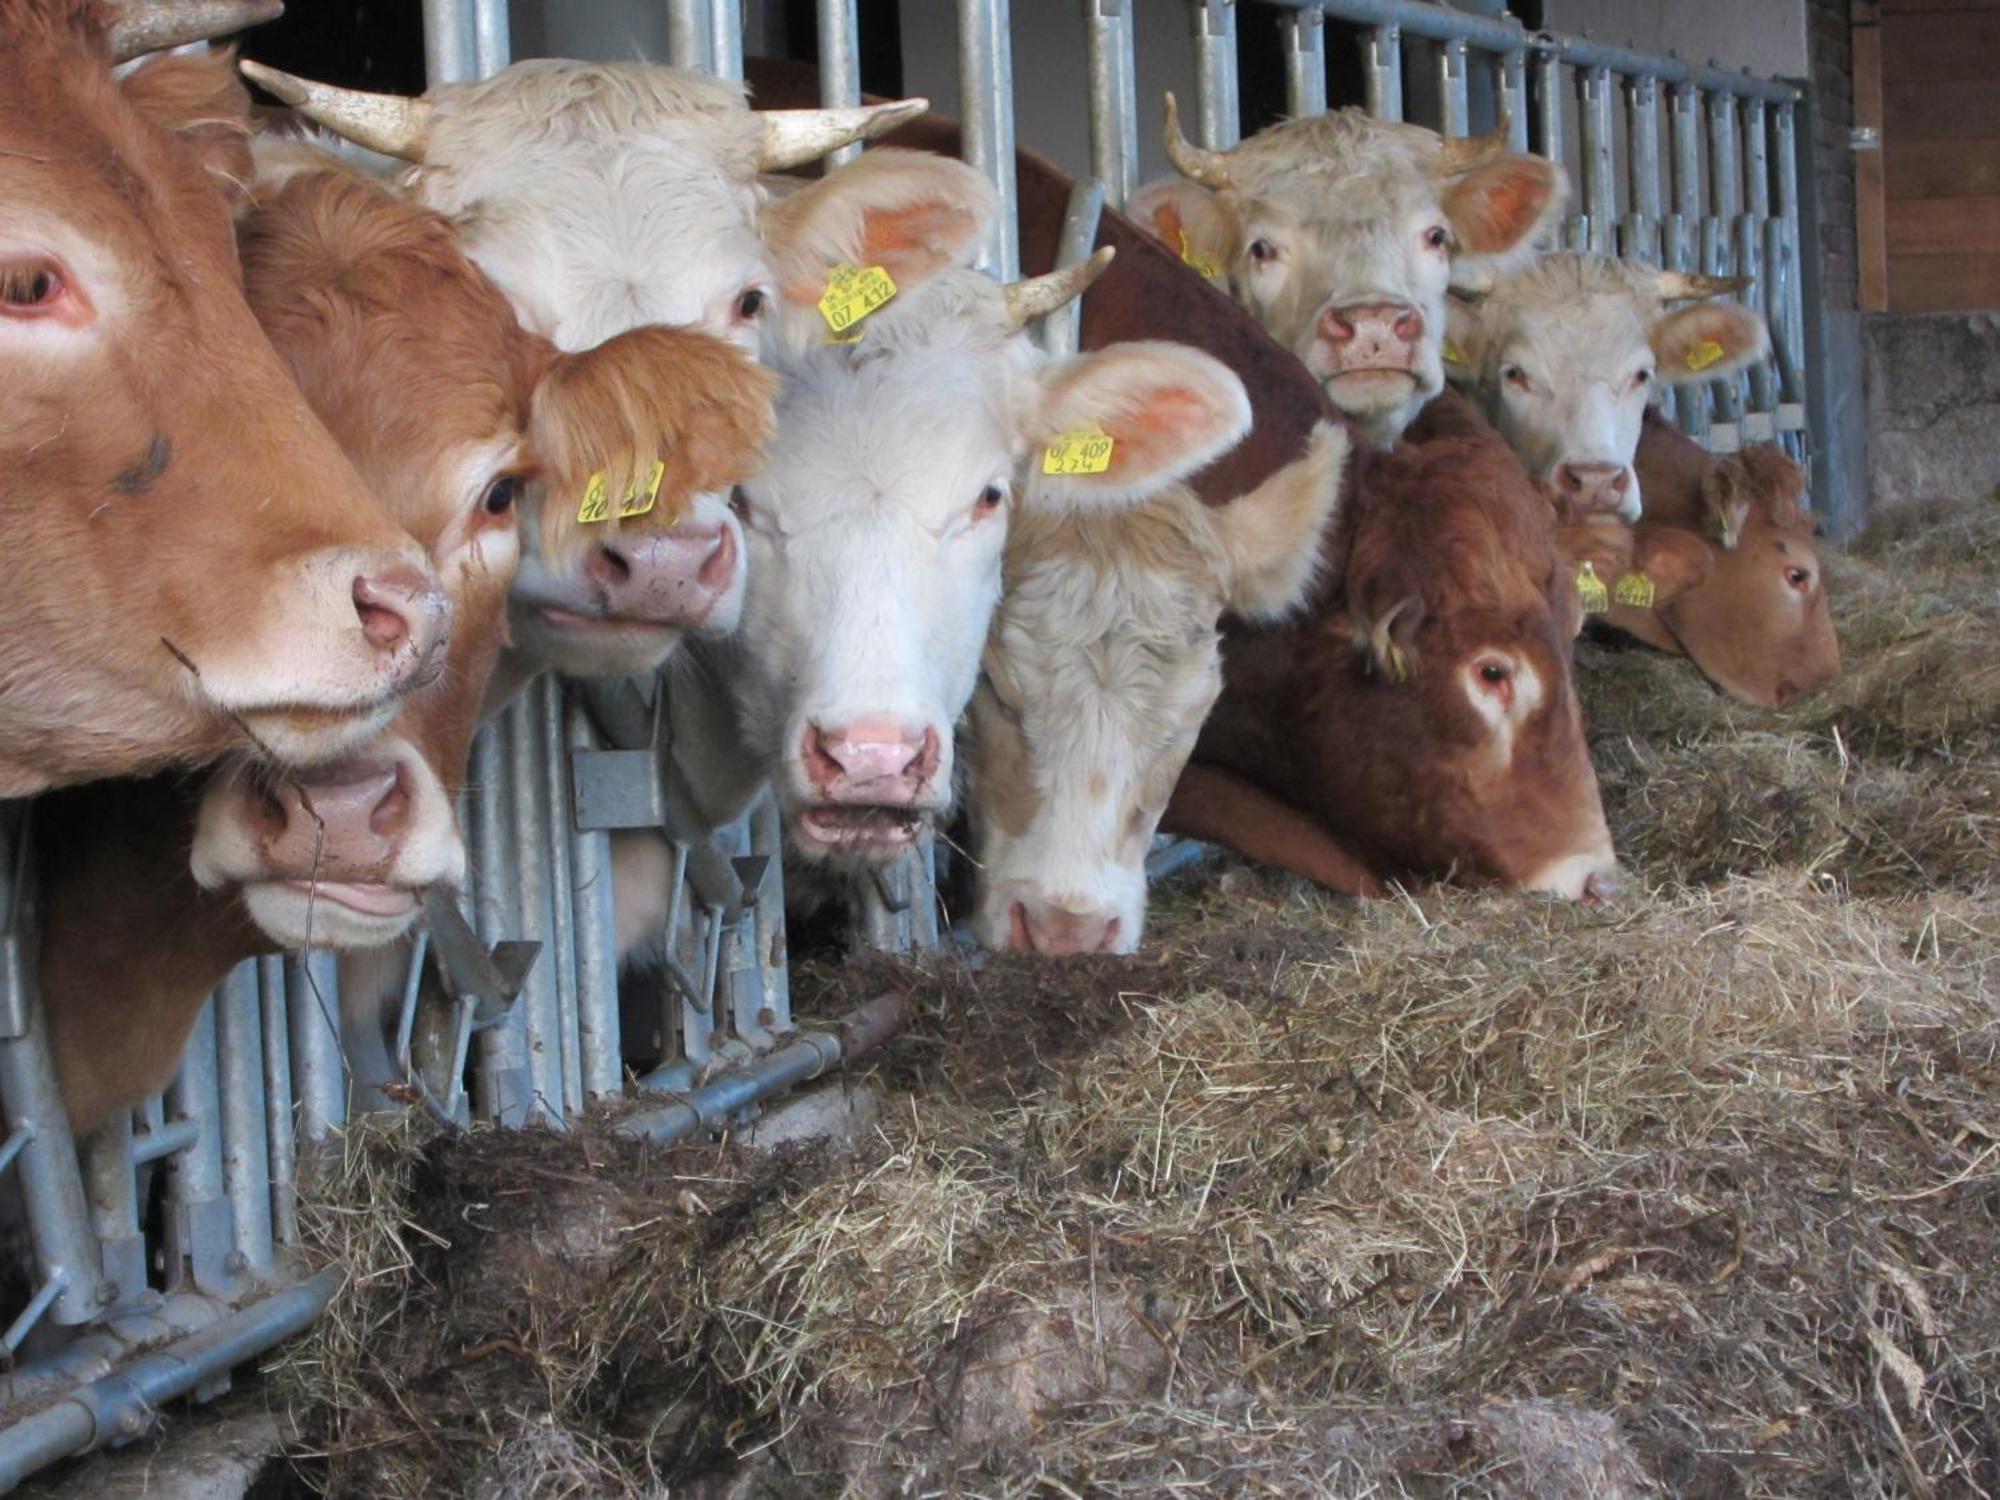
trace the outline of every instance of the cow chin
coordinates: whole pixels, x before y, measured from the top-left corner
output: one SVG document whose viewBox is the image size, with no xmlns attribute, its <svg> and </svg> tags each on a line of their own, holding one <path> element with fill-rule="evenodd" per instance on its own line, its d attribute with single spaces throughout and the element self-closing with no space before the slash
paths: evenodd
<svg viewBox="0 0 2000 1500">
<path fill-rule="evenodd" d="M 642 676 L 656 671 L 678 648 L 689 631 L 683 626 L 593 616 L 517 602 L 510 605 L 511 641 L 520 652 L 561 675 L 573 677 Z"/>
<path fill-rule="evenodd" d="M 1386 369 L 1345 372 L 1316 371 L 1329 400 L 1373 442 L 1386 444 L 1394 441 L 1426 402 L 1442 387 L 1441 379 L 1433 383 L 1414 371 Z"/>
<path fill-rule="evenodd" d="M 240 897 L 250 918 L 267 937 L 285 949 L 313 947 L 347 950 L 377 948 L 393 943 L 407 933 L 421 912 L 418 893 L 402 887 L 377 883 L 344 882 L 270 881 L 243 886 Z"/>
<path fill-rule="evenodd" d="M 228 717 L 252 743 L 250 748 L 278 764 L 296 767 L 312 767 L 333 762 L 360 748 L 386 730 L 399 709 L 399 700 L 391 696 L 370 705 L 348 709 L 278 706 L 229 712 Z"/>
<path fill-rule="evenodd" d="M 793 808 L 788 819 L 793 850 L 808 861 L 835 866 L 874 867 L 888 864 L 917 843 L 919 836 L 934 823 L 933 810 L 916 806 L 882 806 L 816 803 Z"/>
</svg>

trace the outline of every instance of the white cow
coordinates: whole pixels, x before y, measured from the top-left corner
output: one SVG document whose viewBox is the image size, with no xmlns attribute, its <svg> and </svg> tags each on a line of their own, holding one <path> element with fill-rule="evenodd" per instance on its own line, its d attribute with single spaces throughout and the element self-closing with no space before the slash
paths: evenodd
<svg viewBox="0 0 2000 1500">
<path fill-rule="evenodd" d="M 1448 375 L 1472 392 L 1524 463 L 1577 511 L 1609 511 L 1634 524 L 1642 513 L 1642 494 L 1633 463 L 1645 411 L 1665 386 L 1695 383 L 1734 373 L 1768 355 L 1770 336 L 1761 315 L 1737 303 L 1701 300 L 1744 287 L 1741 281 L 1668 271 L 1584 253 L 1562 252 L 1490 281 L 1478 302 L 1453 297 L 1449 313 Z"/>
<path fill-rule="evenodd" d="M 1505 125 L 1490 137 L 1448 140 L 1422 127 L 1375 120 L 1356 108 L 1278 124 L 1225 152 L 1200 149 L 1183 138 L 1172 96 L 1167 97 L 1167 154 L 1184 179 L 1152 184 L 1134 197 L 1129 214 L 1204 272 L 1227 280 L 1234 297 L 1311 368 L 1335 404 L 1373 441 L 1390 442 L 1444 384 L 1441 354 L 1447 284 L 1454 275 L 1501 270 L 1526 258 L 1561 214 L 1569 190 L 1563 169 L 1537 156 L 1507 153 Z"/>
</svg>

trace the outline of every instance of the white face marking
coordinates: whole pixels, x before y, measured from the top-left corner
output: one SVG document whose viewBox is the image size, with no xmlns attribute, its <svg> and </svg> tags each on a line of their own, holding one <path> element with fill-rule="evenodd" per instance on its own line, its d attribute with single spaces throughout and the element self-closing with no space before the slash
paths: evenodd
<svg viewBox="0 0 2000 1500">
<path fill-rule="evenodd" d="M 1461 670 L 1461 687 L 1473 708 L 1489 729 L 1493 757 L 1503 766 L 1512 764 L 1518 730 L 1547 700 L 1542 678 L 1532 663 L 1510 651 L 1490 647 L 1475 653 Z"/>
</svg>

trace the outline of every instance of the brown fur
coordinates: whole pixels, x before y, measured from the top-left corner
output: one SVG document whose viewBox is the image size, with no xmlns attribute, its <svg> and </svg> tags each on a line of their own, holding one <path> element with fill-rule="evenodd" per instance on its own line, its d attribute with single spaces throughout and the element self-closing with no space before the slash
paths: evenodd
<svg viewBox="0 0 2000 1500">
<path fill-rule="evenodd" d="M 118 262 L 117 289 L 80 277 L 79 294 L 122 302 L 126 311 L 79 357 L 10 367 L 0 421 L 0 501 L 10 541 L 0 575 L 0 795 L 20 795 L 56 783 L 214 757 L 235 740 L 232 724 L 201 707 L 201 685 L 184 664 L 263 641 L 291 565 L 328 546 L 407 547 L 298 397 L 242 301 L 227 198 L 217 183 L 239 171 L 243 101 L 226 56 L 154 59 L 119 85 L 111 81 L 93 6 L 11 2 L 0 19 L 0 194 L 19 224 L 46 223 L 100 247 Z M 140 494 L 118 482 L 153 455 L 157 471 Z"/>
</svg>

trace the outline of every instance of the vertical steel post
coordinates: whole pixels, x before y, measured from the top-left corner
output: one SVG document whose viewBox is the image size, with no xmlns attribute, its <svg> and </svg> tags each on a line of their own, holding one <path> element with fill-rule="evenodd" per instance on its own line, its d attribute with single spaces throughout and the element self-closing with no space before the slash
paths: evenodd
<svg viewBox="0 0 2000 1500">
<path fill-rule="evenodd" d="M 289 1026 L 285 998 L 285 964 L 281 957 L 268 957 L 258 961 L 265 1076 L 267 1147 L 273 1233 L 278 1244 L 289 1246 L 297 1244 L 296 1139 L 299 1127 L 293 1109 Z"/>
<path fill-rule="evenodd" d="M 710 22 L 709 0 L 667 0 L 668 18 L 668 61 L 675 67 L 704 71 L 710 67 L 713 56 Z"/>
<path fill-rule="evenodd" d="M 1469 85 L 1466 44 L 1463 39 L 1454 38 L 1443 43 L 1436 50 L 1437 81 L 1442 115 L 1441 132 L 1448 137 L 1466 136 L 1470 127 Z"/>
<path fill-rule="evenodd" d="M 510 864 L 521 922 L 513 935 L 543 943 L 512 1010 L 521 1019 L 519 1030 L 536 1108 L 558 1124 L 564 1121 L 562 1047 L 551 916 L 553 911 L 552 854 L 546 837 L 551 824 L 547 780 L 540 762 L 542 737 L 538 711 L 543 683 L 524 692 L 505 713 L 509 759 L 508 800 L 514 857 Z"/>
<path fill-rule="evenodd" d="M 1138 183 L 1138 125 L 1132 7 L 1136 0 L 1086 0 L 1085 12 L 1092 174 L 1102 183 L 1112 205 L 1121 207 Z"/>
<path fill-rule="evenodd" d="M 1281 37 L 1286 63 L 1288 110 L 1292 117 L 1299 118 L 1324 114 L 1327 108 L 1325 17 L 1321 10 L 1309 8 L 1285 16 L 1281 22 Z"/>
<path fill-rule="evenodd" d="M 258 965 L 254 960 L 239 964 L 225 979 L 215 998 L 216 1014 L 222 1184 L 230 1209 L 238 1269 L 265 1276 L 273 1269 L 270 1159 L 266 1117 Z"/>
<path fill-rule="evenodd" d="M 1663 195 L 1660 176 L 1659 125 L 1659 84 L 1653 75 L 1642 74 L 1629 77 L 1625 85 L 1632 200 L 1622 250 L 1623 255 L 1656 264 L 1660 263 Z"/>
<path fill-rule="evenodd" d="M 1736 96 L 1716 91 L 1708 97 L 1708 156 L 1711 212 L 1702 225 L 1702 269 L 1713 276 L 1734 274 L 1733 235 L 1742 200 Z M 1740 377 L 1732 375 L 1710 382 L 1713 417 L 1708 443 L 1715 452 L 1731 452 L 1741 446 L 1742 389 Z"/>
<path fill-rule="evenodd" d="M 1701 165 L 1700 129 L 1702 106 L 1701 91 L 1691 85 L 1676 84 L 1670 89 L 1669 106 L 1674 208 L 1665 225 L 1664 264 L 1670 269 L 1691 271 L 1699 269 L 1698 235 L 1704 201 Z M 1681 426 L 1692 436 L 1705 441 L 1709 424 L 1707 392 L 1703 386 L 1690 384 L 1675 389 L 1675 415 Z"/>
<path fill-rule="evenodd" d="M 522 916 L 509 875 L 518 865 L 507 826 L 511 804 L 511 744 L 514 715 L 510 710 L 485 726 L 475 740 L 473 757 L 472 858 L 478 931 L 489 945 L 522 932 Z M 506 1126 L 521 1126 L 533 1119 L 535 1084 L 529 1065 L 527 1033 L 527 998 L 525 989 L 502 1019 L 478 1033 L 475 1039 L 479 1088 L 474 1105 L 479 1116 Z"/>
<path fill-rule="evenodd" d="M 764 962 L 766 998 L 774 1018 L 771 1030 L 783 1033 L 793 1028 L 790 1002 L 782 855 L 784 839 L 782 815 L 774 792 L 768 788 L 749 813 L 752 854 L 768 856 L 771 861 L 753 916 L 756 943 Z"/>
<path fill-rule="evenodd" d="M 223 1158 L 217 1091 L 217 996 L 212 996 L 204 1004 L 189 1037 L 180 1071 L 165 1094 L 169 1121 L 192 1121 L 198 1129 L 192 1145 L 172 1156 L 167 1185 L 169 1287 L 188 1285 L 206 1293 L 231 1296 L 237 1289 L 235 1273 L 243 1263 L 234 1253 L 232 1209 L 224 1193 Z"/>
<path fill-rule="evenodd" d="M 817 36 L 821 85 L 820 92 L 821 105 L 830 108 L 851 107 L 859 104 L 861 95 L 858 55 L 857 0 L 817 0 Z M 838 149 L 827 158 L 830 166 L 841 165 L 859 155 L 862 148 L 858 142 Z"/>
<path fill-rule="evenodd" d="M 474 77 L 489 78 L 509 66 L 511 59 L 509 19 L 507 0 L 473 0 L 472 36 Z"/>
<path fill-rule="evenodd" d="M 423 0 L 423 23 L 427 88 L 472 80 L 477 74 L 472 6 L 466 0 Z"/>
<path fill-rule="evenodd" d="M 1580 137 L 1583 169 L 1583 209 L 1588 222 L 1588 245 L 1593 252 L 1608 256 L 1616 256 L 1617 195 L 1614 160 L 1615 142 L 1611 80 L 1607 69 L 1595 67 L 1581 70 L 1578 76 Z"/>
<path fill-rule="evenodd" d="M 1774 270 L 1781 266 L 1783 286 L 1778 301 L 1780 320 L 1773 330 L 1778 353 L 1782 400 L 1778 416 L 1779 431 L 1803 433 L 1798 442 L 1798 457 L 1810 453 L 1810 433 L 1806 432 L 1805 335 L 1803 276 L 1804 232 L 1798 175 L 1799 163 L 1795 105 L 1785 104 L 1775 108 L 1775 149 L 1777 157 L 1777 213 L 1782 225 L 1782 244 L 1773 259 Z"/>
<path fill-rule="evenodd" d="M 1396 121 L 1403 119 L 1403 98 L 1400 29 L 1394 26 L 1379 26 L 1370 31 L 1364 40 L 1365 101 L 1368 113 L 1375 118 Z"/>
<path fill-rule="evenodd" d="M 1068 198 L 1055 263 L 1059 267 L 1071 265 L 1087 257 L 1094 249 L 1104 205 L 1104 193 L 1101 185 L 1092 178 L 1083 178 L 1074 183 Z M 1077 299 L 1042 319 L 1040 332 L 1042 346 L 1051 356 L 1064 357 L 1077 353 L 1080 329 L 1081 299 Z"/>
<path fill-rule="evenodd" d="M 706 69 L 719 77 L 739 79 L 743 76 L 742 0 L 710 0 L 710 14 L 708 24 L 710 52 Z"/>
<path fill-rule="evenodd" d="M 81 1146 L 84 1183 L 92 1224 L 100 1252 L 104 1284 L 99 1294 L 105 1305 L 127 1304 L 147 1290 L 147 1246 L 141 1226 L 135 1169 L 132 1156 L 133 1132 L 130 1111 L 120 1111 L 116 1117 L 84 1140 Z"/>
<path fill-rule="evenodd" d="M 1535 104 L 1540 136 L 1539 153 L 1547 159 L 1560 165 L 1565 163 L 1564 97 L 1566 80 L 1560 58 L 1552 53 L 1537 54 L 1534 62 Z"/>
<path fill-rule="evenodd" d="M 346 1079 L 339 1033 L 337 964 L 331 953 L 313 952 L 284 959 L 285 984 L 291 1041 L 293 1090 L 299 1113 L 299 1138 L 311 1142 L 324 1141 L 346 1117 Z"/>
<path fill-rule="evenodd" d="M 999 192 L 1002 211 L 978 264 L 1004 282 L 1018 277 L 1018 236 L 1010 13 L 1010 0 L 958 0 L 962 130 L 965 159 L 991 180 Z"/>
<path fill-rule="evenodd" d="M 1496 71 L 1496 87 L 1500 108 L 1509 121 L 1509 142 L 1511 150 L 1525 154 L 1530 148 L 1529 108 L 1525 55 L 1517 51 L 1504 54 L 1499 60 Z"/>
<path fill-rule="evenodd" d="M 572 822 L 570 853 L 571 886 L 577 967 L 576 978 L 581 1081 L 586 1100 L 617 1095 L 622 1084 L 621 1038 L 609 835 L 603 832 L 575 830 Z M 567 708 L 567 742 L 570 753 L 596 748 L 596 738 L 582 704 L 573 702 Z"/>
<path fill-rule="evenodd" d="M 1237 17 L 1235 0 L 1190 0 L 1196 56 L 1199 144 L 1211 150 L 1227 150 L 1238 143 L 1241 125 L 1237 53 Z"/>
<path fill-rule="evenodd" d="M 1764 248 L 1771 212 L 1766 105 L 1761 99 L 1746 99 L 1743 104 L 1742 155 L 1746 202 L 1737 226 L 1736 256 L 1739 273 L 1754 280 L 1744 300 L 1764 317 L 1768 326 L 1774 326 L 1773 267 L 1766 264 Z M 1747 442 L 1771 441 L 1776 435 L 1777 390 L 1772 362 L 1765 359 L 1748 371 L 1750 397 L 1744 420 L 1744 437 Z"/>
<path fill-rule="evenodd" d="M 545 674 L 529 694 L 536 722 L 535 753 L 542 784 L 538 809 L 544 819 L 544 837 L 550 872 L 549 949 L 556 996 L 556 1030 L 562 1086 L 561 1105 L 564 1115 L 574 1115 L 583 1108 L 581 1020 L 575 890 L 572 851 L 575 834 L 561 682 L 554 674 Z"/>
</svg>

